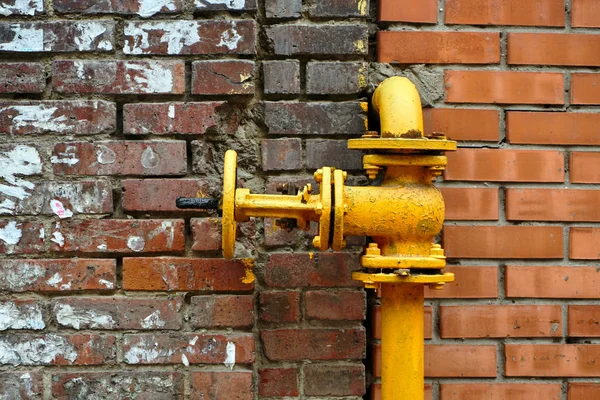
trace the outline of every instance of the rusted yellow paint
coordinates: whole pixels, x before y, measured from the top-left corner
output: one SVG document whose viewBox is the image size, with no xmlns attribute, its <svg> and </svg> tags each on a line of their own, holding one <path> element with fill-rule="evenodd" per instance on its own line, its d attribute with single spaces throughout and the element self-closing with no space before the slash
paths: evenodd
<svg viewBox="0 0 600 400">
<path fill-rule="evenodd" d="M 250 284 L 254 282 L 255 280 L 255 276 L 252 270 L 253 269 L 248 268 L 246 269 L 245 270 L 245 276 L 242 278 L 241 279 L 242 283 L 246 284 Z"/>
<path fill-rule="evenodd" d="M 354 42 L 354 47 L 357 51 L 361 52 L 365 51 L 366 47 L 365 46 L 364 40 L 360 39 Z"/>
<path fill-rule="evenodd" d="M 308 255 L 309 255 L 309 259 L 312 260 L 313 260 L 314 256 L 314 253 L 313 252 L 309 252 Z"/>
<path fill-rule="evenodd" d="M 399 138 L 402 137 L 414 139 L 423 137 L 423 129 L 422 108 L 419 94 L 414 84 L 404 77 L 393 77 L 387 79 L 377 87 L 373 95 L 372 103 L 375 111 L 379 113 L 381 128 L 381 138 L 395 137 Z"/>
<path fill-rule="evenodd" d="M 366 15 L 367 9 L 367 0 L 359 0 L 358 3 L 358 10 L 361 16 L 362 15 Z"/>
</svg>

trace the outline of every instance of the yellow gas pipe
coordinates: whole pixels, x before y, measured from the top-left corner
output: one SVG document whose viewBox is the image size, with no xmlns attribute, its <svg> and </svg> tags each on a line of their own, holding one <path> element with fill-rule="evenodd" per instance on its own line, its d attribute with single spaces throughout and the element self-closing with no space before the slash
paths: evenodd
<svg viewBox="0 0 600 400">
<path fill-rule="evenodd" d="M 309 221 L 319 222 L 319 233 L 313 240 L 314 246 L 323 251 L 331 248 L 337 251 L 345 248 L 345 236 L 366 236 L 371 238 L 361 258 L 362 271 L 353 272 L 353 278 L 362 281 L 366 288 L 381 289 L 382 300 L 382 400 L 422 400 L 424 396 L 424 369 L 423 298 L 424 284 L 439 290 L 446 283 L 454 280 L 453 274 L 440 271 L 445 265 L 444 253 L 440 245 L 433 243 L 435 237 L 441 230 L 444 218 L 444 202 L 440 193 L 431 183 L 446 167 L 445 151 L 456 149 L 456 143 L 439 134 L 424 137 L 420 98 L 415 86 L 406 78 L 394 77 L 386 80 L 377 88 L 373 96 L 373 106 L 380 116 L 381 135 L 371 131 L 361 138 L 348 140 L 348 148 L 368 150 L 370 154 L 363 156 L 363 166 L 371 180 L 383 172 L 383 183 L 379 186 L 345 186 L 346 172 L 330 167 L 324 167 L 315 172 L 315 181 L 321 186 L 319 195 L 312 194 L 312 185 L 307 185 L 296 194 L 280 195 L 251 194 L 248 189 L 236 188 L 236 153 L 231 150 L 226 153 L 225 160 L 223 198 L 221 203 L 223 232 L 222 242 L 224 257 L 233 258 L 235 242 L 236 222 L 246 221 L 251 217 L 268 217 L 292 219 L 298 228 L 309 229 Z"/>
</svg>

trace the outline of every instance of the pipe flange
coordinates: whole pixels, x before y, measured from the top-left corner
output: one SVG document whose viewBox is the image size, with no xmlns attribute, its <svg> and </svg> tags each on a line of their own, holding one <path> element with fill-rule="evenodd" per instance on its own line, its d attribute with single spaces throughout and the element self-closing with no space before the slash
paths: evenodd
<svg viewBox="0 0 600 400">
<path fill-rule="evenodd" d="M 456 141 L 440 139 L 429 139 L 425 138 L 417 139 L 391 138 L 360 138 L 356 139 L 348 139 L 348 149 L 362 149 L 385 150 L 391 151 L 398 150 L 431 151 L 431 150 L 442 151 L 449 151 L 456 150 L 457 146 Z"/>
<path fill-rule="evenodd" d="M 332 172 L 334 168 L 328 167 L 323 167 L 315 172 L 314 176 L 316 182 L 320 183 L 320 196 L 318 213 L 320 213 L 319 224 L 319 235 L 313 238 L 313 246 L 322 251 L 326 251 L 329 247 L 329 241 L 331 220 L 332 194 Z"/>
<path fill-rule="evenodd" d="M 228 150 L 225 154 L 224 164 L 223 185 L 222 210 L 222 244 L 223 256 L 227 259 L 233 258 L 235 249 L 236 234 L 237 224 L 235 218 L 235 198 L 237 174 L 237 153 L 233 150 Z"/>
<path fill-rule="evenodd" d="M 400 275 L 392 273 L 371 273 L 360 271 L 356 271 L 352 273 L 352 278 L 363 282 L 363 283 L 371 285 L 377 283 L 390 283 L 425 284 L 443 284 L 454 281 L 454 273 L 444 273 L 429 275 L 425 274 L 411 275 Z"/>
<path fill-rule="evenodd" d="M 376 255 L 363 255 L 360 261 L 362 266 L 366 268 L 383 269 L 396 269 L 400 268 L 417 269 L 440 269 L 446 266 L 445 257 L 408 257 Z"/>
<path fill-rule="evenodd" d="M 339 251 L 346 247 L 346 243 L 343 237 L 344 216 L 345 212 L 344 197 L 344 183 L 347 176 L 347 172 L 340 170 L 334 170 L 334 222 L 332 240 L 332 244 L 331 246 L 334 251 Z"/>
</svg>

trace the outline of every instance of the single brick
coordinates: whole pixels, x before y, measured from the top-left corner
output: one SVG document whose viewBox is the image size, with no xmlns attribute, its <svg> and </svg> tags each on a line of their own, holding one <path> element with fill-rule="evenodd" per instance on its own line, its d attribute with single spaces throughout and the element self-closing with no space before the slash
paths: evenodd
<svg viewBox="0 0 600 400">
<path fill-rule="evenodd" d="M 444 269 L 444 272 L 449 272 L 455 274 L 455 281 L 445 284 L 442 290 L 434 290 L 425 285 L 425 297 L 430 299 L 437 298 L 498 298 L 498 267 L 494 266 L 449 266 Z"/>
<path fill-rule="evenodd" d="M 600 228 L 575 227 L 571 227 L 569 237 L 569 258 L 574 259 L 596 260 L 600 258 Z"/>
<path fill-rule="evenodd" d="M 600 376 L 600 368 L 597 361 L 600 357 L 600 346 L 596 345 L 562 344 L 505 344 L 504 349 L 506 362 L 505 369 L 505 376 L 510 377 L 516 376 L 531 377 L 595 377 Z"/>
<path fill-rule="evenodd" d="M 89 20 L 85 21 L 64 20 L 48 22 L 0 22 L 0 52 L 22 52 L 26 53 L 53 52 L 105 52 L 113 50 L 115 24 L 114 20 Z"/>
<path fill-rule="evenodd" d="M 310 396 L 361 396 L 366 393 L 365 384 L 365 368 L 363 364 L 357 365 L 331 365 L 319 364 L 313 365 L 307 364 L 304 368 L 304 394 Z"/>
<path fill-rule="evenodd" d="M 5 334 L 0 337 L 0 347 L 11 351 L 4 351 L 0 359 L 0 365 L 27 366 L 52 365 L 64 366 L 69 365 L 96 365 L 111 364 L 116 361 L 116 340 L 114 336 L 78 334 L 74 335 L 59 335 L 52 333 L 37 335 L 21 333 L 17 334 Z"/>
<path fill-rule="evenodd" d="M 596 134 L 596 127 L 600 122 L 600 116 L 596 113 L 548 112 L 529 112 L 507 111 L 506 132 L 508 141 L 512 144 L 570 145 L 600 145 L 600 139 Z"/>
<path fill-rule="evenodd" d="M 496 345 L 447 345 L 425 345 L 425 377 L 432 378 L 450 378 L 454 377 L 463 378 L 468 377 L 477 378 L 496 377 Z"/>
<path fill-rule="evenodd" d="M 51 232 L 52 250 L 56 252 L 105 253 L 149 253 L 182 252 L 185 246 L 184 229 L 184 220 L 163 220 L 159 219 L 143 220 L 125 220 L 107 219 L 97 220 L 65 221 L 55 223 Z"/>
<path fill-rule="evenodd" d="M 571 66 L 596 66 L 600 65 L 600 55 L 594 50 L 600 46 L 600 37 L 594 34 L 566 34 L 544 33 L 519 33 L 509 32 L 508 37 L 507 60 L 508 64 L 519 65 L 548 65 Z"/>
<path fill-rule="evenodd" d="M 350 55 L 354 54 L 361 55 L 367 55 L 368 35 L 366 24 L 338 24 L 304 25 L 298 24 L 296 25 L 278 25 L 266 27 L 266 35 L 272 46 L 272 52 L 276 55 Z"/>
<path fill-rule="evenodd" d="M 184 333 L 176 334 L 149 333 L 145 334 L 125 334 L 123 340 L 123 357 L 126 364 L 183 364 L 187 366 L 191 364 L 221 364 L 225 363 L 246 364 L 254 362 L 255 341 L 252 334 L 225 334 Z M 232 358 L 230 354 L 236 354 Z"/>
<path fill-rule="evenodd" d="M 514 400 L 524 400 L 537 399 L 558 400 L 562 400 L 562 388 L 560 383 L 472 383 L 445 383 L 440 386 L 440 398 L 447 400 L 479 399 L 496 400 L 503 400 L 507 399 Z"/>
<path fill-rule="evenodd" d="M 123 53 L 129 55 L 151 54 L 168 55 L 241 54 L 255 54 L 255 35 L 256 25 L 253 20 L 224 20 L 172 20 L 150 21 L 134 21 L 126 22 L 124 28 L 124 42 Z"/>
<path fill-rule="evenodd" d="M 490 64 L 500 63 L 500 32 L 446 32 L 440 31 L 436 32 L 414 31 L 379 31 L 378 36 L 378 61 L 384 63 L 417 64 Z"/>
<path fill-rule="evenodd" d="M 56 143 L 51 160 L 55 174 L 62 175 L 141 175 L 145 176 L 162 175 L 184 175 L 187 170 L 186 141 L 144 141 L 124 140 L 122 141 L 75 142 Z"/>
<path fill-rule="evenodd" d="M 445 220 L 498 220 L 498 188 L 465 188 L 441 187 L 440 190 L 443 196 L 446 209 L 445 214 Z"/>
<path fill-rule="evenodd" d="M 306 90 L 308 94 L 326 95 L 327 94 L 356 94 L 361 92 L 367 87 L 367 64 L 362 62 L 333 62 L 311 61 L 307 63 L 306 72 Z"/>
<path fill-rule="evenodd" d="M 35 188 L 35 184 L 21 177 L 38 176 L 43 173 L 43 159 L 39 152 L 37 147 L 20 144 L 7 144 L 5 145 L 0 145 L 0 164 L 2 171 L 0 174 L 3 183 L 0 187 L 2 188 L 0 198 L 0 212 L 3 214 L 12 214 L 17 206 L 17 202 L 20 200 L 27 202 L 27 197 L 31 196 Z M 0 240 L 16 243 L 20 237 L 20 233 L 16 232 L 12 234 L 10 228 L 0 236 Z M 7 237 L 7 233 L 12 239 Z M 12 226 L 16 223 L 13 221 Z"/>
<path fill-rule="evenodd" d="M 155 291 L 251 291 L 254 287 L 254 276 L 252 272 L 252 261 L 248 259 L 237 259 L 233 260 L 198 258 L 182 258 L 163 257 L 159 258 L 123 258 L 123 289 L 128 290 Z"/>
<path fill-rule="evenodd" d="M 490 141 L 494 142 L 498 141 L 499 135 L 499 113 L 497 110 L 475 109 L 437 108 L 423 108 L 423 121 L 425 134 L 430 134 L 435 132 L 445 134 L 449 139 L 456 140 Z"/>
<path fill-rule="evenodd" d="M 251 400 L 254 398 L 253 391 L 252 377 L 253 377 L 252 371 L 198 371 L 192 373 L 191 380 L 191 393 L 190 400 L 220 399 Z"/>
<path fill-rule="evenodd" d="M 558 266 L 522 266 L 508 265 L 506 269 L 506 296 L 517 298 L 562 298 L 585 299 L 595 299 L 600 298 L 600 275 L 596 267 Z"/>
<path fill-rule="evenodd" d="M 313 17 L 330 17 L 351 18 L 353 17 L 358 18 L 367 16 L 368 6 L 368 0 L 320 0 L 322 1 L 315 2 L 309 10 L 309 14 Z"/>
<path fill-rule="evenodd" d="M 361 321 L 365 318 L 366 312 L 366 293 L 362 290 L 358 291 L 354 290 L 341 290 L 337 291 L 309 291 L 305 292 L 305 306 L 307 319 L 322 320 L 357 320 Z"/>
<path fill-rule="evenodd" d="M 564 81 L 562 73 L 544 72 L 500 71 L 473 70 L 469 71 L 447 70 L 444 75 L 446 102 L 455 103 L 489 103 L 512 104 L 555 104 L 560 105 L 564 104 Z"/>
<path fill-rule="evenodd" d="M 600 387 L 597 383 L 573 382 L 569 382 L 567 391 L 568 395 L 568 400 L 592 400 L 598 398 L 600 395 Z"/>
<path fill-rule="evenodd" d="M 351 253 L 315 253 L 311 255 L 307 253 L 273 253 L 270 257 L 265 269 L 264 282 L 271 287 L 289 288 L 306 287 L 343 287 L 362 286 L 352 279 L 350 274 L 360 268 L 358 255 Z"/>
<path fill-rule="evenodd" d="M 445 4 L 445 24 L 481 25 L 508 25 L 563 27 L 565 24 L 565 12 L 563 0 L 492 0 L 483 2 L 476 0 L 447 0 Z"/>
<path fill-rule="evenodd" d="M 74 93 L 81 94 L 90 93 L 113 94 L 121 95 L 128 94 L 183 94 L 185 90 L 185 66 L 183 61 L 141 60 L 132 61 L 112 60 L 58 60 L 52 62 L 53 90 L 60 93 Z"/>
<path fill-rule="evenodd" d="M 210 11 L 227 11 L 236 12 L 255 11 L 257 8 L 257 0 L 226 1 L 194 0 L 195 12 Z"/>
<path fill-rule="evenodd" d="M 563 230 L 561 226 L 459 226 L 445 225 L 443 233 L 443 240 L 446 256 L 450 258 L 528 258 L 551 259 L 563 258 Z"/>
<path fill-rule="evenodd" d="M 237 95 L 254 94 L 255 88 L 254 82 L 255 74 L 255 62 L 247 60 L 215 60 L 211 61 L 197 61 L 192 64 L 192 94 L 215 95 Z"/>
<path fill-rule="evenodd" d="M 222 223 L 220 218 L 215 218 L 209 217 L 207 218 L 191 218 L 192 237 L 193 236 L 192 250 L 199 251 L 214 251 L 222 249 Z"/>
<path fill-rule="evenodd" d="M 569 169 L 570 173 L 570 182 L 575 183 L 600 183 L 600 169 L 595 167 L 600 164 L 600 152 L 571 152 Z"/>
<path fill-rule="evenodd" d="M 299 322 L 301 317 L 300 310 L 300 292 L 294 291 L 264 291 L 260 293 L 260 298 L 259 309 L 260 319 L 265 322 Z"/>
<path fill-rule="evenodd" d="M 350 135 L 357 136 L 366 133 L 366 115 L 361 102 L 355 101 L 351 102 L 318 102 L 302 103 L 280 102 L 264 102 L 265 122 L 269 134 L 288 135 Z"/>
<path fill-rule="evenodd" d="M 450 181 L 484 181 L 507 182 L 564 182 L 564 151 L 550 150 L 546 151 L 542 150 L 483 149 L 469 148 L 461 148 L 457 151 L 447 153 L 448 167 L 444 174 L 444 179 Z"/>
<path fill-rule="evenodd" d="M 148 134 L 157 135 L 168 134 L 199 135 L 214 132 L 234 133 L 239 124 L 239 109 L 224 102 L 220 101 L 212 102 L 197 102 L 183 103 L 179 102 L 167 103 L 135 103 L 125 104 L 123 108 L 124 119 L 123 128 L 125 134 L 135 134 L 144 135 Z"/>
<path fill-rule="evenodd" d="M 43 398 L 43 376 L 41 372 L 34 372 L 30 371 L 12 372 L 4 371 L 0 373 L 0 398 L 9 399 L 34 400 L 38 400 Z M 0 4 L 0 14 L 2 14 L 3 6 Z"/>
<path fill-rule="evenodd" d="M 600 306 L 596 305 L 574 305 L 572 304 L 568 306 L 568 337 L 600 337 Z"/>
<path fill-rule="evenodd" d="M 600 27 L 600 3 L 594 0 L 573 0 L 571 6 L 571 26 L 574 27 L 590 27 L 588 28 Z"/>
<path fill-rule="evenodd" d="M 183 11 L 183 0 L 163 0 L 157 3 L 140 0 L 105 1 L 89 0 L 53 0 L 54 8 L 56 12 L 61 13 L 106 14 L 137 15 L 144 18 L 150 17 L 156 14 L 168 14 L 179 13 Z"/>
<path fill-rule="evenodd" d="M 571 104 L 580 105 L 590 104 L 591 105 L 600 104 L 600 74 L 586 73 L 571 73 L 571 94 L 570 96 Z"/>
<path fill-rule="evenodd" d="M 549 337 L 562 336 L 561 322 L 562 318 L 560 305 L 483 305 L 479 306 L 441 306 L 440 311 L 440 337 L 445 338 L 484 338 L 489 337 L 493 338 L 512 337 Z"/>
<path fill-rule="evenodd" d="M 46 80 L 43 63 L 36 63 L 16 62 L 14 63 L 0 63 L 0 93 L 41 93 L 45 90 Z"/>
<path fill-rule="evenodd" d="M 30 100 L 26 101 L 0 101 L 0 133 L 17 134 L 42 134 L 91 135 L 103 133 L 114 133 L 116 125 L 116 104 L 110 102 L 95 100 L 57 100 L 35 101 Z"/>
<path fill-rule="evenodd" d="M 45 13 L 43 0 L 32 0 L 20 1 L 15 0 L 11 1 L 5 1 L 0 4 L 0 15 L 5 16 L 17 15 L 28 16 L 43 14 Z"/>
<path fill-rule="evenodd" d="M 284 138 L 282 139 L 265 139 L 261 141 L 262 167 L 263 171 L 294 170 L 302 169 L 303 164 L 302 159 L 302 141 L 298 138 Z"/>
<path fill-rule="evenodd" d="M 180 297 L 174 299 L 156 298 L 151 299 L 126 297 L 91 297 L 87 298 L 73 297 L 67 298 L 59 298 L 54 300 L 52 314 L 54 319 L 59 326 L 78 330 L 83 329 L 121 330 L 128 329 L 142 330 L 149 329 L 176 330 L 181 328 L 181 310 L 184 298 Z"/>
<path fill-rule="evenodd" d="M 267 18 L 278 19 L 292 18 L 295 19 L 301 17 L 302 5 L 302 0 L 265 0 L 265 14 Z"/>
<path fill-rule="evenodd" d="M 265 94 L 300 94 L 301 90 L 300 77 L 300 64 L 298 60 L 277 60 L 275 61 L 264 61 L 262 64 L 263 68 L 264 88 Z"/>
<path fill-rule="evenodd" d="M 44 251 L 44 227 L 42 223 L 36 222 L 23 222 L 12 220 L 0 220 L 0 254 L 26 254 L 39 253 Z"/>
<path fill-rule="evenodd" d="M 380 0 L 379 5 L 379 13 L 378 17 L 379 21 L 399 22 L 420 23 L 437 23 L 438 9 L 438 4 L 436 0 L 409 0 L 405 1 L 401 4 L 394 0 Z"/>
<path fill-rule="evenodd" d="M 299 396 L 297 370 L 296 368 L 269 368 L 267 369 L 262 369 L 258 371 L 259 377 L 258 391 L 260 396 L 269 397 Z"/>
<path fill-rule="evenodd" d="M 176 212 L 181 213 L 187 211 L 176 208 L 176 199 L 180 197 L 206 197 L 211 184 L 208 180 L 192 179 L 127 179 L 122 181 L 122 203 L 124 211 L 145 211 L 168 212 Z M 197 212 L 199 210 L 186 210 Z"/>
<path fill-rule="evenodd" d="M 109 181 L 104 180 L 95 181 L 64 182 L 56 181 L 39 181 L 31 185 L 29 190 L 25 189 L 13 200 L 9 200 L 4 196 L 0 194 L 0 200 L 5 199 L 0 209 L 3 214 L 18 215 L 55 215 L 61 218 L 69 218 L 74 215 L 87 214 L 106 214 L 112 212 L 112 192 Z M 20 201 L 19 197 L 23 197 Z"/>
<path fill-rule="evenodd" d="M 363 166 L 362 161 L 363 152 L 361 151 L 348 149 L 348 142 L 344 140 L 307 139 L 306 142 L 307 164 L 307 169 L 316 169 L 320 168 L 324 165 L 346 170 L 362 170 Z"/>
<path fill-rule="evenodd" d="M 192 296 L 189 308 L 191 325 L 194 329 L 211 328 L 247 328 L 251 327 L 254 321 L 254 297 L 251 295 L 207 295 L 205 296 Z"/>
<path fill-rule="evenodd" d="M 39 291 L 44 292 L 93 290 L 100 291 L 113 290 L 116 286 L 116 260 L 98 259 L 70 258 L 72 259 L 13 259 L 0 261 L 0 290 L 10 292 Z"/>
<path fill-rule="evenodd" d="M 160 400 L 165 400 L 184 397 L 184 376 L 181 372 L 133 371 L 120 371 L 88 372 L 54 372 L 51 377 L 51 389 L 53 398 L 64 400 L 89 397 L 90 393 L 100 394 L 110 397 L 123 399 L 130 398 L 144 398 Z"/>
<path fill-rule="evenodd" d="M 526 189 L 508 188 L 506 192 L 506 216 L 507 220 L 530 221 L 600 221 L 600 211 L 597 206 L 600 201 L 600 191 L 596 190 L 562 189 Z"/>
<path fill-rule="evenodd" d="M 261 330 L 261 336 L 266 357 L 272 361 L 298 361 L 309 359 L 314 361 L 321 360 L 339 360 L 352 359 L 359 360 L 365 357 L 365 345 L 366 341 L 364 328 L 348 329 L 327 329 L 323 328 L 307 329 L 293 329 Z"/>
<path fill-rule="evenodd" d="M 47 318 L 47 309 L 44 303 L 37 300 L 8 300 L 6 301 L 0 301 L 0 315 L 4 315 L 0 322 L 0 331 L 11 330 L 20 330 L 24 329 L 31 330 L 42 330 L 46 327 L 45 318 Z M 2 392 L 1 385 L 0 385 L 0 396 Z"/>
</svg>

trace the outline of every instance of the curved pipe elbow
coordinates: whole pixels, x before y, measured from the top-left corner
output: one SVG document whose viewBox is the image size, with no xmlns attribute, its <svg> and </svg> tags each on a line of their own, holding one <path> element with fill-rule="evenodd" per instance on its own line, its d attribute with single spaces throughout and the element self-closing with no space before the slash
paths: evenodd
<svg viewBox="0 0 600 400">
<path fill-rule="evenodd" d="M 379 115 L 381 127 L 381 138 L 404 138 L 406 139 L 423 137 L 423 127 L 422 108 L 419 93 L 415 86 L 409 79 L 402 77 L 391 77 L 382 82 L 374 92 L 372 102 L 375 110 Z"/>
</svg>

